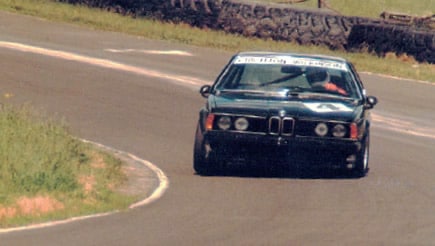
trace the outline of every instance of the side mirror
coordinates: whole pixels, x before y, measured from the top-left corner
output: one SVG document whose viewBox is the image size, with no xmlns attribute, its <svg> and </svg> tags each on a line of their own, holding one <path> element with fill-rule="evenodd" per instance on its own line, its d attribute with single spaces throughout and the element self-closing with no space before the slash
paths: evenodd
<svg viewBox="0 0 435 246">
<path fill-rule="evenodd" d="M 200 89 L 199 91 L 201 95 L 205 98 L 208 98 L 210 94 L 211 90 L 211 86 L 209 85 L 203 85 Z"/>
<path fill-rule="evenodd" d="M 368 96 L 366 99 L 366 101 L 365 105 L 366 109 L 370 109 L 374 108 L 374 106 L 378 103 L 378 99 L 376 97 L 372 96 Z"/>
</svg>

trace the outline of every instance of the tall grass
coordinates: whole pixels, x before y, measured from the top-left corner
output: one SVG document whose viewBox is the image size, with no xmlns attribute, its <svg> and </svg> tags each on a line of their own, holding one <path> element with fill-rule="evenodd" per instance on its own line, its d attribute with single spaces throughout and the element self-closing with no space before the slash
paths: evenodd
<svg viewBox="0 0 435 246">
<path fill-rule="evenodd" d="M 70 192 L 76 190 L 78 186 L 76 179 L 77 173 L 81 166 L 86 165 L 89 159 L 86 155 L 84 145 L 69 135 L 66 129 L 62 124 L 51 121 L 45 121 L 32 114 L 28 106 L 15 109 L 10 106 L 3 106 L 0 113 L 0 194 L 23 193 L 34 194 L 37 192 L 48 192 L 55 191 Z"/>
<path fill-rule="evenodd" d="M 375 17 L 379 17 L 383 11 L 403 13 L 406 14 L 420 16 L 425 16 L 434 14 L 435 10 L 435 4 L 434 0 L 367 0 L 360 1 L 350 0 L 328 0 L 330 6 L 345 15 L 358 16 Z"/>
<path fill-rule="evenodd" d="M 378 18 L 383 11 L 403 13 L 406 14 L 420 16 L 426 16 L 434 14 L 435 10 L 435 4 L 434 0 L 363 0 L 359 1 L 355 0 L 323 0 L 326 4 L 343 15 Z M 318 0 L 307 0 L 307 1 L 291 4 L 295 6 L 311 8 L 317 8 L 318 4 Z M 270 2 L 286 4 L 290 4 L 292 2 L 288 0 L 255 0 L 258 2 Z"/>
<path fill-rule="evenodd" d="M 33 223 L 50 219 L 55 219 L 126 208 L 135 198 L 116 192 L 116 187 L 127 179 L 121 169 L 122 162 L 108 154 L 97 150 L 93 147 L 73 137 L 70 133 L 65 123 L 61 120 L 49 118 L 39 111 L 29 106 L 12 106 L 7 104 L 0 107 L 0 209 L 11 208 L 17 211 L 13 217 L 0 213 L 0 227 Z M 54 211 L 41 215 L 37 210 L 35 214 L 21 212 L 16 202 L 24 197 L 30 198 L 40 196 L 49 196 L 59 201 L 64 208 L 59 211 Z"/>
</svg>

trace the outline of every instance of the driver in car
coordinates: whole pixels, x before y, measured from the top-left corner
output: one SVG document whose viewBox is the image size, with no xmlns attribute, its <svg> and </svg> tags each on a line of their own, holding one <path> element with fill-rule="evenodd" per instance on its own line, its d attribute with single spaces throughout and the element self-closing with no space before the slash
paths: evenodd
<svg viewBox="0 0 435 246">
<path fill-rule="evenodd" d="M 313 88 L 321 88 L 327 91 L 336 92 L 342 95 L 346 96 L 349 94 L 344 89 L 338 86 L 334 83 L 330 81 L 330 76 L 327 70 L 326 69 L 318 68 L 307 68 L 306 74 L 306 78 L 308 82 L 311 86 Z"/>
</svg>

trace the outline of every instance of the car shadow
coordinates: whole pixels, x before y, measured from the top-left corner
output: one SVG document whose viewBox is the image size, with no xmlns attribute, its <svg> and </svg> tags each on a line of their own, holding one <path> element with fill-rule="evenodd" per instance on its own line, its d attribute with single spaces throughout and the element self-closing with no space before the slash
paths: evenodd
<svg viewBox="0 0 435 246">
<path fill-rule="evenodd" d="M 226 167 L 225 169 L 206 175 L 196 174 L 201 176 L 226 177 L 254 178 L 269 178 L 292 179 L 357 179 L 361 177 L 359 177 L 349 170 L 343 169 L 331 169 L 323 168 L 307 169 L 295 167 L 289 168 L 261 168 L 257 167 L 253 168 L 251 167 L 247 168 L 241 167 Z"/>
</svg>

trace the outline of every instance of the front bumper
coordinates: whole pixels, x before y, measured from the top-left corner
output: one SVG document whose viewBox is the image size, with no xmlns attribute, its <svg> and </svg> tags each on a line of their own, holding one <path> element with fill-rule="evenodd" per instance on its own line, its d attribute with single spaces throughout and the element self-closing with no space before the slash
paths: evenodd
<svg viewBox="0 0 435 246">
<path fill-rule="evenodd" d="M 218 161 L 223 161 L 227 164 L 248 164 L 293 166 L 310 168 L 315 167 L 345 167 L 356 163 L 356 154 L 361 150 L 361 142 L 357 140 L 330 138 L 295 136 L 279 136 L 256 134 L 215 131 L 209 131 L 204 134 L 206 142 L 209 146 L 210 152 Z"/>
</svg>

